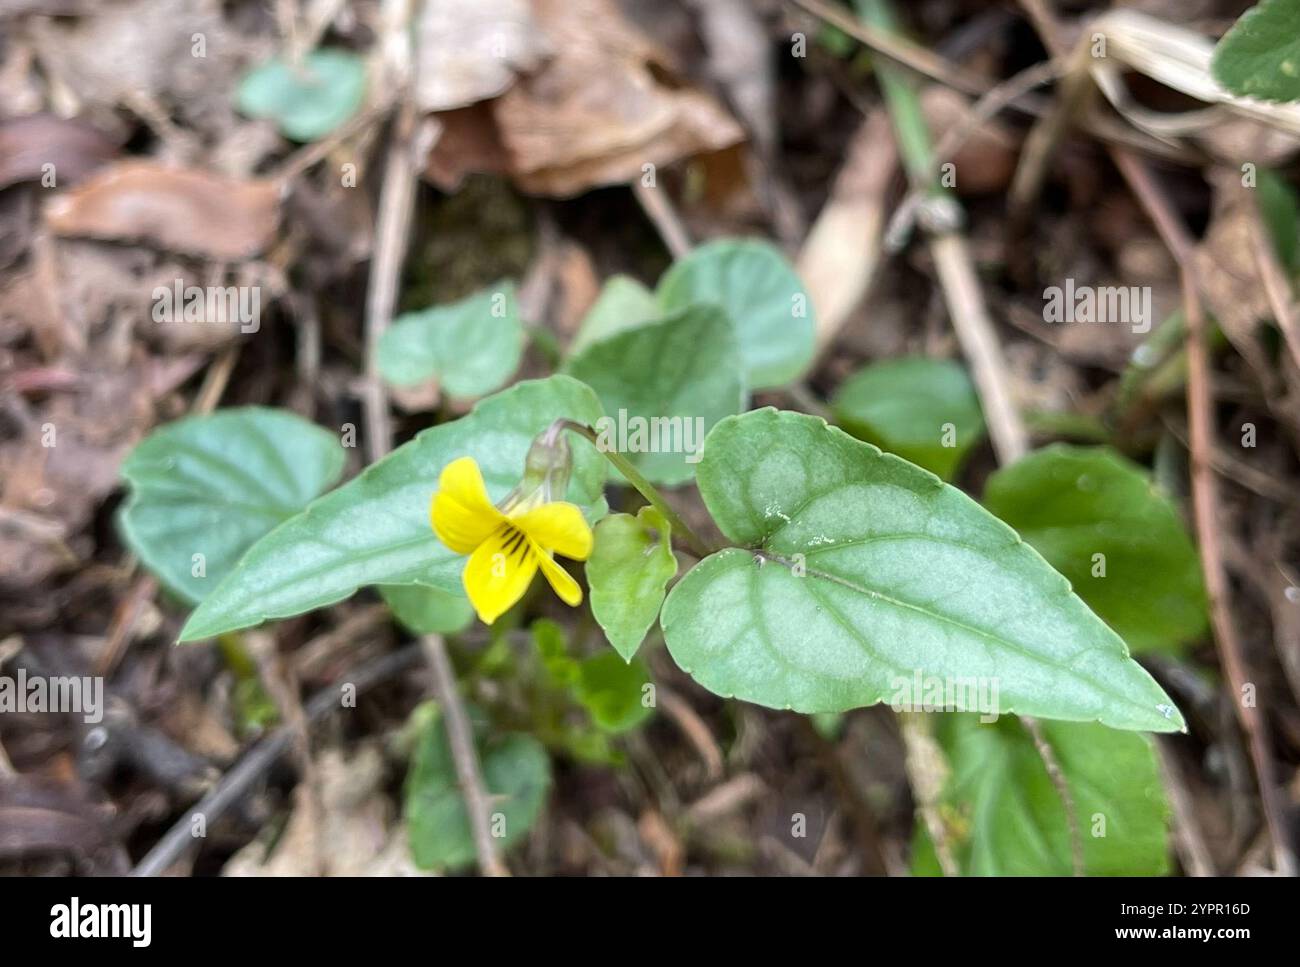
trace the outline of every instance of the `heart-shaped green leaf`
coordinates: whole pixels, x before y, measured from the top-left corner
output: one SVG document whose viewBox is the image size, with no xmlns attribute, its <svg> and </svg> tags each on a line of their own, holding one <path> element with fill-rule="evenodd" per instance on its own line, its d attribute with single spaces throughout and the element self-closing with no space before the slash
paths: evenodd
<svg viewBox="0 0 1300 967">
<path fill-rule="evenodd" d="M 468 817 L 441 717 L 435 707 L 423 706 L 414 713 L 420 726 L 406 785 L 405 814 L 413 857 L 417 865 L 425 869 L 456 870 L 474 863 L 476 854 Z M 500 832 L 499 846 L 504 850 L 523 838 L 537 820 L 547 796 L 551 780 L 549 757 L 540 742 L 527 734 L 511 733 L 481 743 L 479 752 L 484 784 L 491 798 L 491 820 Z"/>
<path fill-rule="evenodd" d="M 1070 875 L 1074 867 L 1066 809 L 1025 725 L 1012 718 L 982 725 L 974 715 L 939 715 L 936 735 L 952 770 L 940 806 L 959 867 L 967 875 L 987 876 Z M 1040 727 L 1071 792 L 1082 847 L 1083 867 L 1087 875 L 1161 876 L 1167 872 L 1167 806 L 1150 737 L 1085 723 L 1041 722 Z M 918 823 L 913 867 L 918 874 L 938 874 L 939 864 L 923 827 Z"/>
<path fill-rule="evenodd" d="M 195 640 L 304 612 L 344 599 L 365 585 L 424 583 L 454 594 L 460 593 L 464 560 L 436 540 L 429 522 L 430 500 L 443 467 L 452 460 L 467 455 L 477 460 L 492 500 L 501 500 L 522 476 L 525 455 L 534 437 L 559 417 L 592 424 L 601 416 L 600 406 L 590 388 L 564 375 L 524 382 L 480 402 L 467 417 L 425 431 L 345 485 L 319 499 L 254 545 L 235 569 L 191 615 L 180 640 Z M 604 514 L 605 458 L 584 440 L 572 440 L 574 467 L 568 495 L 593 520 Z"/>
<path fill-rule="evenodd" d="M 636 515 L 616 514 L 606 517 L 595 527 L 593 552 L 586 566 L 592 612 L 612 646 L 629 663 L 659 614 L 667 584 L 676 574 L 677 563 L 671 547 L 670 527 L 659 512 L 650 507 L 642 507 Z"/>
<path fill-rule="evenodd" d="M 366 84 L 365 62 L 347 49 L 323 48 L 308 54 L 300 65 L 293 66 L 278 57 L 249 72 L 241 81 L 237 95 L 238 110 L 251 117 L 274 119 L 286 137 L 299 142 L 310 142 L 324 137 L 350 119 L 363 103 Z"/>
<path fill-rule="evenodd" d="M 382 335 L 378 350 L 378 364 L 384 379 L 397 386 L 412 386 L 436 378 L 450 396 L 464 398 L 483 396 L 502 387 L 518 367 L 523 347 L 523 329 L 518 313 L 514 283 L 500 282 L 457 303 L 400 315 Z"/>
<path fill-rule="evenodd" d="M 1216 79 L 1234 94 L 1269 101 L 1287 102 L 1300 100 L 1300 0 L 1263 0 L 1259 4 L 1246 11 L 1216 46 L 1211 64 L 1211 72 Z"/>
<path fill-rule="evenodd" d="M 132 492 L 119 517 L 121 531 L 128 546 L 167 588 L 189 603 L 200 602 L 213 590 L 254 542 L 299 511 L 337 481 L 343 470 L 345 453 L 337 437 L 289 412 L 257 407 L 220 410 L 210 415 L 189 417 L 160 428 L 138 444 L 124 462 L 121 471 Z"/>
<path fill-rule="evenodd" d="M 810 298 L 790 264 L 772 244 L 754 239 L 745 240 L 725 239 L 703 245 L 675 263 L 660 281 L 656 292 L 661 304 L 670 311 L 701 303 L 720 305 L 735 325 L 748 386 L 753 390 L 782 386 L 800 375 L 813 358 L 815 321 Z"/>
<path fill-rule="evenodd" d="M 1170 650 L 1206 632 L 1207 604 L 1198 556 L 1175 506 L 1150 480 L 1143 470 L 1112 451 L 1056 445 L 1034 453 L 989 477 L 984 505 L 1012 527 L 1070 581 L 1078 595 L 1137 652 L 1157 649 Z"/>
<path fill-rule="evenodd" d="M 464 593 L 451 593 L 441 589 L 420 584 L 405 585 L 384 585 L 379 588 L 380 595 L 388 605 L 397 621 L 409 632 L 416 635 L 435 634 L 454 634 L 464 630 L 474 621 L 475 611 Z"/>
<path fill-rule="evenodd" d="M 653 294 L 639 282 L 627 276 L 613 275 L 605 282 L 595 303 L 584 317 L 569 349 L 570 355 L 577 355 L 589 346 L 604 339 L 652 320 L 661 315 L 661 309 Z"/>
<path fill-rule="evenodd" d="M 837 423 L 853 435 L 921 466 L 948 481 L 953 478 L 970 449 L 984 436 L 984 422 L 976 393 L 963 367 L 952 361 L 913 357 L 884 361 L 864 368 L 843 382 L 832 403 Z"/>
<path fill-rule="evenodd" d="M 1182 717 L 1158 685 L 1129 656 L 1123 642 L 1071 592 L 1068 583 L 1013 531 L 959 491 L 919 468 L 809 416 L 766 409 L 724 420 L 711 432 L 697 476 L 700 493 L 725 536 L 754 550 L 727 549 L 702 560 L 671 590 L 660 617 L 668 646 L 678 664 L 712 692 L 776 708 L 810 712 L 842 711 L 879 702 L 916 674 L 998 683 L 1001 712 L 1104 723 L 1119 728 L 1171 731 L 1183 728 Z"/>
<path fill-rule="evenodd" d="M 672 485 L 691 479 L 707 433 L 721 418 L 738 413 L 744 404 L 740 354 L 732 324 L 717 306 L 696 305 L 596 342 L 570 361 L 566 370 L 595 390 L 605 410 L 599 446 L 624 454 L 650 481 Z"/>
</svg>

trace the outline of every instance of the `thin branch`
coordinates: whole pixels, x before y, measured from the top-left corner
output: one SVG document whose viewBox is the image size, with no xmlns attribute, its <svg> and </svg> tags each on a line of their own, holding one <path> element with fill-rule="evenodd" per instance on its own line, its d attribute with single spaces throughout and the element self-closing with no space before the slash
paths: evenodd
<svg viewBox="0 0 1300 967">
<path fill-rule="evenodd" d="M 417 160 L 416 109 L 409 95 L 403 102 L 394 123 L 380 196 L 375 244 L 367 290 L 365 317 L 366 372 L 363 393 L 368 461 L 374 463 L 388 452 L 391 442 L 391 424 L 386 393 L 378 366 L 378 345 L 391 320 L 396 303 L 401 267 L 405 260 L 417 181 L 420 168 Z"/>
<path fill-rule="evenodd" d="M 690 251 L 692 246 L 689 234 L 675 209 L 665 194 L 666 189 L 646 186 L 639 180 L 634 181 L 633 188 L 636 199 L 654 225 L 665 245 L 674 259 L 684 258 Z"/>
<path fill-rule="evenodd" d="M 1012 463 L 1028 452 L 1028 433 L 1021 415 L 1009 393 L 1012 383 L 993 323 L 983 299 L 969 246 L 965 238 L 956 232 L 950 232 L 931 239 L 930 248 L 955 331 L 964 354 L 971 366 L 973 379 L 979 394 L 997 458 L 1003 465 Z"/>
<path fill-rule="evenodd" d="M 480 773 L 471 724 L 459 696 L 454 672 L 442 636 L 427 635 L 420 639 L 432 674 L 435 697 L 441 709 L 462 795 L 465 802 L 480 870 L 484 876 L 502 877 L 510 875 L 497 850 L 497 842 L 491 831 L 489 798 Z"/>
<path fill-rule="evenodd" d="M 1048 113 L 1034 124 L 1025 140 L 1008 192 L 1008 211 L 1012 237 L 1023 234 L 1047 176 L 1050 161 L 1067 130 L 1081 121 L 1093 89 L 1090 67 L 1090 50 L 1085 37 L 1073 53 L 1062 51 L 1057 54 L 1067 66 L 1060 85 L 1060 96 Z"/>
<path fill-rule="evenodd" d="M 1056 61 L 1045 61 L 1033 65 L 994 86 L 968 108 L 959 123 L 947 131 L 935 146 L 933 165 L 937 167 L 953 159 L 971 136 L 1005 107 L 1035 88 L 1058 78 L 1062 72 Z M 922 189 L 914 186 L 899 206 L 899 211 L 915 213 L 921 201 Z M 902 235 L 902 226 L 890 225 L 890 235 L 895 236 Z"/>
<path fill-rule="evenodd" d="M 1178 263 L 1187 331 L 1186 343 L 1188 360 L 1187 393 L 1193 514 L 1216 644 L 1233 693 L 1232 703 L 1247 738 L 1265 816 L 1273 846 L 1276 872 L 1290 876 L 1295 870 L 1295 861 L 1278 793 L 1269 737 L 1258 708 L 1244 703 L 1242 687 L 1249 681 L 1230 608 L 1230 591 L 1217 522 L 1221 519 L 1213 459 L 1215 453 L 1211 375 L 1205 341 L 1207 327 L 1197 286 L 1193 237 L 1144 162 L 1127 151 L 1110 145 L 1109 154 L 1152 221 L 1160 237 Z M 1059 51 L 1059 26 L 1045 2 L 1034 0 L 1029 5 L 1048 46 Z"/>
<path fill-rule="evenodd" d="M 1192 238 L 1166 194 L 1143 163 L 1127 153 L 1114 148 L 1112 156 L 1179 265 L 1184 312 L 1187 323 L 1187 397 L 1193 513 L 1214 636 L 1231 691 L 1232 704 L 1248 742 L 1265 819 L 1272 840 L 1275 869 L 1279 875 L 1294 875 L 1296 862 L 1278 789 L 1270 737 L 1258 707 L 1244 701 L 1245 689 L 1251 681 L 1231 609 L 1231 592 L 1218 525 L 1222 518 L 1213 461 L 1215 451 L 1212 378 L 1206 344 L 1207 324 L 1197 285 Z"/>
<path fill-rule="evenodd" d="M 938 804 L 948 777 L 949 767 L 941 749 L 932 735 L 923 713 L 903 711 L 897 714 L 905 750 L 904 767 L 916 798 L 917 809 L 933 846 L 943 874 L 950 877 L 960 875 L 960 869 L 955 857 L 946 827 L 938 810 Z"/>
<path fill-rule="evenodd" d="M 387 454 L 391 446 L 391 426 L 386 389 L 378 368 L 378 346 L 395 309 L 401 269 L 407 253 L 414 199 L 420 171 L 442 128 L 430 119 L 421 120 L 414 98 L 417 65 L 411 47 L 410 23 L 421 5 L 392 0 L 385 7 L 392 61 L 388 66 L 402 90 L 397 116 L 393 125 L 377 217 L 376 242 L 367 292 L 365 327 L 366 369 L 363 398 L 367 429 L 367 451 L 371 464 Z M 509 875 L 496 854 L 491 840 L 479 764 L 468 729 L 468 719 L 460 699 L 442 641 L 430 635 L 424 641 L 449 734 L 452 755 L 460 781 L 483 872 L 487 875 Z M 479 836 L 481 830 L 489 833 L 486 842 Z"/>
<path fill-rule="evenodd" d="M 988 85 L 984 79 L 954 64 L 929 50 L 894 33 L 863 22 L 842 9 L 820 0 L 788 0 L 792 3 L 838 29 L 893 62 L 965 93 L 978 96 L 984 93 Z"/>
<path fill-rule="evenodd" d="M 879 64 L 877 70 L 887 107 L 893 121 L 899 152 L 915 191 L 926 194 L 925 207 L 931 210 L 931 216 L 922 218 L 923 225 L 931 234 L 929 245 L 951 320 L 963 352 L 969 362 L 998 459 L 1002 464 L 1013 462 L 1028 451 L 1028 433 L 1010 392 L 1012 384 L 1003 356 L 995 328 L 985 303 L 969 246 L 955 226 L 962 220 L 958 203 L 940 184 L 930 132 L 911 78 L 890 64 Z M 892 8 L 883 0 L 856 0 L 862 16 L 887 34 L 895 30 Z"/>
<path fill-rule="evenodd" d="M 1085 866 L 1081 833 L 1076 804 L 1063 771 L 1052 747 L 1047 740 L 1039 722 L 1031 716 L 1021 716 L 1020 720 L 1029 732 L 1039 755 L 1065 809 L 1071 849 L 1073 876 L 1085 876 Z"/>
<path fill-rule="evenodd" d="M 675 724 L 699 754 L 704 763 L 706 778 L 714 782 L 723 774 L 724 768 L 723 756 L 716 740 L 706 724 L 685 699 L 662 684 L 657 684 L 656 691 L 659 706 Z"/>
<path fill-rule="evenodd" d="M 837 28 L 870 49 L 916 72 L 969 95 L 982 96 L 988 92 L 991 83 L 982 76 L 971 73 L 941 56 L 923 47 L 868 27 L 855 20 L 844 11 L 821 0 L 786 0 L 791 4 L 799 7 Z M 1080 118 L 1079 123 L 1084 131 L 1106 143 L 1123 145 L 1146 154 L 1185 164 L 1193 163 L 1186 150 L 1165 143 L 1139 130 L 1132 129 L 1105 116 Z M 1022 93 L 1006 105 L 1024 114 L 1035 117 L 1046 117 L 1052 110 L 1046 101 L 1032 94 Z"/>
<path fill-rule="evenodd" d="M 1164 787 L 1167 791 L 1171 807 L 1175 844 L 1186 874 L 1196 877 L 1217 876 L 1214 863 L 1195 813 L 1189 792 L 1183 780 L 1178 766 L 1165 737 L 1157 737 L 1155 747 Z"/>
<path fill-rule="evenodd" d="M 1295 365 L 1300 369 L 1300 324 L 1297 320 L 1291 283 L 1267 234 L 1258 202 L 1249 205 L 1248 218 L 1254 251 L 1261 278 L 1276 321 Z"/>
<path fill-rule="evenodd" d="M 290 749 L 294 741 L 294 730 L 286 725 L 277 729 L 263 739 L 217 782 L 196 806 L 177 821 L 132 871 L 132 875 L 146 877 L 162 875 L 196 840 L 194 830 L 198 822 L 208 827 L 237 804 L 250 787 Z M 349 677 L 315 695 L 305 706 L 306 719 L 313 725 L 323 719 L 330 711 L 342 707 L 340 688 L 346 684 L 354 687 L 358 695 L 416 665 L 421 653 L 419 646 L 413 644 L 399 651 L 389 653 L 362 667 Z"/>
</svg>

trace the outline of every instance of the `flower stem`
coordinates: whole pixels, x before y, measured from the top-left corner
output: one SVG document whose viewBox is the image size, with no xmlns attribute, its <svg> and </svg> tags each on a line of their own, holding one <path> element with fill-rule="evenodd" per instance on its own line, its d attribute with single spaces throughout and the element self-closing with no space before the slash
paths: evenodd
<svg viewBox="0 0 1300 967">
<path fill-rule="evenodd" d="M 680 535 L 694 554 L 701 559 L 709 555 L 713 551 L 668 504 L 656 487 L 645 478 L 621 453 L 603 448 L 599 445 L 597 432 L 588 425 L 565 419 L 556 421 L 548 432 L 548 436 L 560 429 L 567 429 L 585 438 L 595 446 L 627 480 L 667 521 L 672 531 Z"/>
</svg>

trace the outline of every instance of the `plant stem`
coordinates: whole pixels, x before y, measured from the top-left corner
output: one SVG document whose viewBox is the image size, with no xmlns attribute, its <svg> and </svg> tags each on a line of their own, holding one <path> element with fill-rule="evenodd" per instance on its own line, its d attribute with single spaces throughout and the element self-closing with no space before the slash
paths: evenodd
<svg viewBox="0 0 1300 967">
<path fill-rule="evenodd" d="M 671 508 L 655 486 L 651 483 L 620 453 L 599 446 L 597 433 L 591 426 L 562 418 L 551 426 L 569 430 L 583 437 L 593 444 L 627 480 L 667 521 L 674 532 L 680 534 L 692 552 L 701 559 L 711 554 L 713 549 L 693 531 L 687 523 Z"/>
<path fill-rule="evenodd" d="M 919 222 L 929 235 L 930 251 L 958 341 L 970 365 L 999 463 L 1012 463 L 1028 451 L 1028 436 L 1021 416 L 1010 393 L 1010 380 L 992 319 L 985 304 L 970 248 L 958 228 L 963 218 L 956 198 L 944 188 L 935 166 L 929 131 L 911 75 L 892 63 L 880 62 L 874 64 L 894 127 L 899 150 L 914 191 L 923 192 L 928 204 L 920 213 Z M 889 0 L 855 0 L 859 18 L 887 37 L 898 34 L 897 21 Z"/>
<path fill-rule="evenodd" d="M 422 636 L 421 641 L 432 674 L 435 696 L 442 713 L 448 742 L 451 749 L 461 793 L 464 799 L 481 874 L 492 877 L 507 877 L 511 874 L 500 857 L 496 841 L 491 831 L 489 795 L 479 769 L 472 728 L 464 706 L 459 697 L 454 671 L 442 637 L 436 634 Z"/>
<path fill-rule="evenodd" d="M 918 97 L 909 78 L 893 64 L 876 62 L 875 70 L 894 125 L 900 155 L 913 185 L 935 193 L 942 192 L 935 175 L 929 129 L 922 114 Z M 857 0 L 856 6 L 860 20 L 884 35 L 896 37 L 900 32 L 892 10 L 883 0 Z"/>
</svg>

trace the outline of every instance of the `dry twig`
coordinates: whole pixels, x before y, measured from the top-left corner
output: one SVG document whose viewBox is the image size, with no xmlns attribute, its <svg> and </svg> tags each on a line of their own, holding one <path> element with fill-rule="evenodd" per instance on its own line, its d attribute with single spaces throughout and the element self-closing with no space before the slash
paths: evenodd
<svg viewBox="0 0 1300 967">
<path fill-rule="evenodd" d="M 432 674 L 435 697 L 442 711 L 448 740 L 469 819 L 480 870 L 486 876 L 510 876 L 509 871 L 500 858 L 490 825 L 489 798 L 480 773 L 471 724 L 459 696 L 454 672 L 442 636 L 426 635 L 421 639 L 425 655 Z"/>
<path fill-rule="evenodd" d="M 1207 325 L 1198 287 L 1191 236 L 1166 195 L 1144 164 L 1123 150 L 1112 149 L 1112 157 L 1156 227 L 1158 233 L 1178 263 L 1187 328 L 1188 379 L 1187 386 L 1193 514 L 1215 638 L 1232 693 L 1232 704 L 1248 740 L 1266 821 L 1272 839 L 1275 867 L 1279 874 L 1292 875 L 1296 866 L 1277 786 L 1271 743 L 1263 717 L 1255 704 L 1244 701 L 1245 688 L 1250 681 L 1231 609 L 1231 597 L 1218 523 L 1222 520 L 1214 464 L 1213 389 L 1206 341 Z"/>
</svg>

